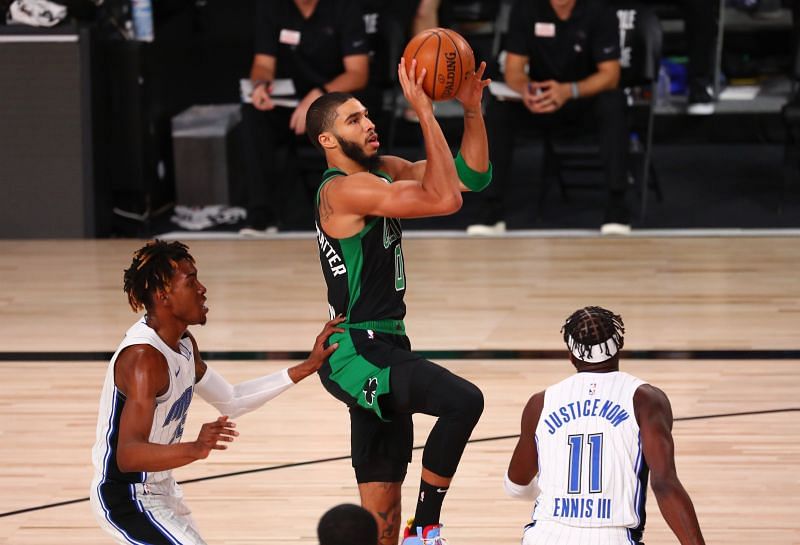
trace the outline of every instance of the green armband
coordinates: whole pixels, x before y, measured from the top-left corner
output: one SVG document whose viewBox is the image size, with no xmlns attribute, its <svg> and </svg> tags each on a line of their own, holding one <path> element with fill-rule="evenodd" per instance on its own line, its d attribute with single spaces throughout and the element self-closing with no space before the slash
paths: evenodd
<svg viewBox="0 0 800 545">
<path fill-rule="evenodd" d="M 474 170 L 467 165 L 459 151 L 454 161 L 458 176 L 465 186 L 474 192 L 479 192 L 485 189 L 491 183 L 493 167 L 490 161 L 488 170 L 482 173 Z"/>
</svg>

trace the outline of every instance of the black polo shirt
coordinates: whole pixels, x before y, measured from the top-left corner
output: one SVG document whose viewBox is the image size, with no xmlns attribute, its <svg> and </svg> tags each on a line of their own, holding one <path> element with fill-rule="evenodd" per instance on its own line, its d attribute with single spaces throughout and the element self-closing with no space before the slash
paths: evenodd
<svg viewBox="0 0 800 545">
<path fill-rule="evenodd" d="M 356 0 L 320 0 L 311 16 L 305 20 L 293 0 L 257 0 L 255 39 L 255 53 L 276 56 L 276 78 L 291 78 L 300 97 L 312 89 L 320 86 L 344 72 L 344 56 L 369 53 L 360 3 Z"/>
<path fill-rule="evenodd" d="M 615 12 L 601 0 L 577 0 L 569 19 L 565 21 L 559 19 L 548 0 L 516 0 L 511 12 L 506 44 L 506 51 L 529 57 L 529 73 L 531 80 L 540 81 L 552 79 L 562 82 L 570 82 L 584 79 L 597 71 L 597 63 L 620 58 L 620 41 L 619 26 Z"/>
</svg>

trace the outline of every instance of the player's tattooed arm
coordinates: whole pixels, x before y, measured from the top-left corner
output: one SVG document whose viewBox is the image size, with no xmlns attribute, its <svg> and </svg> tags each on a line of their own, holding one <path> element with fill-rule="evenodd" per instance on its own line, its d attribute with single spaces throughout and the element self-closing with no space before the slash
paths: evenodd
<svg viewBox="0 0 800 545">
<path fill-rule="evenodd" d="M 320 203 L 319 208 L 320 218 L 323 222 L 328 220 L 333 213 L 333 209 L 329 198 L 328 197 L 328 192 L 331 185 L 335 183 L 335 181 L 331 181 L 323 186 L 320 196 Z"/>
</svg>

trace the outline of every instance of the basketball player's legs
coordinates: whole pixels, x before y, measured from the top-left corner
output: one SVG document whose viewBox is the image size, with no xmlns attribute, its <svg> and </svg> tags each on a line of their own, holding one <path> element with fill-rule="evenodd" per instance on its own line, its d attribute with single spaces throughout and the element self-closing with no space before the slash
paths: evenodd
<svg viewBox="0 0 800 545">
<path fill-rule="evenodd" d="M 351 456 L 364 507 L 372 512 L 378 521 L 381 544 L 396 544 L 400 518 L 400 487 L 405 477 L 413 445 L 412 413 L 423 413 L 438 417 L 424 448 L 422 479 L 415 517 L 415 526 L 437 525 L 444 495 L 455 472 L 469 437 L 483 410 L 483 396 L 478 388 L 464 379 L 410 351 L 410 343 L 404 336 L 353 329 L 339 339 L 340 347 L 319 373 L 324 387 L 335 397 L 348 404 L 351 418 Z M 376 404 L 370 385 L 380 383 L 387 393 L 379 393 Z M 389 386 L 370 376 L 389 375 Z M 335 362 L 335 373 L 330 362 Z"/>
<path fill-rule="evenodd" d="M 91 502 L 95 516 L 102 529 L 111 535 L 117 543 L 126 544 L 134 543 L 150 545 L 207 545 L 199 533 L 190 512 L 180 496 L 160 495 L 143 493 L 142 485 L 103 485 L 102 490 L 92 489 Z"/>
<path fill-rule="evenodd" d="M 416 534 L 415 529 L 438 525 L 443 501 L 471 434 L 483 411 L 483 395 L 475 385 L 444 368 L 408 351 L 413 358 L 392 366 L 391 373 L 392 392 L 380 401 L 387 414 L 405 414 L 422 413 L 438 417 L 436 422 L 428 437 L 423 451 L 421 479 L 412 532 Z"/>
<path fill-rule="evenodd" d="M 476 386 L 446 369 L 405 350 L 395 348 L 390 355 L 395 362 L 391 368 L 391 393 L 380 398 L 380 403 L 385 416 L 392 420 L 382 422 L 371 413 L 357 407 L 351 407 L 351 420 L 352 456 L 363 507 L 374 514 L 378 522 L 380 545 L 396 545 L 401 523 L 401 490 L 413 444 L 412 413 L 422 413 L 438 417 L 423 449 L 422 472 L 412 532 L 416 534 L 416 527 L 438 526 L 443 501 L 472 431 L 483 411 L 483 395 Z"/>
<path fill-rule="evenodd" d="M 361 505 L 373 514 L 378 524 L 379 545 L 396 545 L 402 524 L 401 511 L 401 489 L 411 457 L 413 445 L 413 422 L 410 414 L 394 415 L 391 421 L 382 421 L 373 414 L 358 407 L 351 407 L 351 456 L 361 499 Z"/>
</svg>

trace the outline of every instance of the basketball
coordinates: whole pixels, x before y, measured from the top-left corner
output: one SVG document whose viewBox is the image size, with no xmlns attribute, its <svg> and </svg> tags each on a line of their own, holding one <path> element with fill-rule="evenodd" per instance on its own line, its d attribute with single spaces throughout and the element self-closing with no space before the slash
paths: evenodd
<svg viewBox="0 0 800 545">
<path fill-rule="evenodd" d="M 423 84 L 423 90 L 434 101 L 452 100 L 458 94 L 461 84 L 475 69 L 475 63 L 473 51 L 467 41 L 458 33 L 448 29 L 440 28 L 426 29 L 413 37 L 406 46 L 403 55 L 406 65 L 410 66 L 412 60 L 417 59 L 417 74 L 423 68 L 427 69 Z"/>
</svg>

